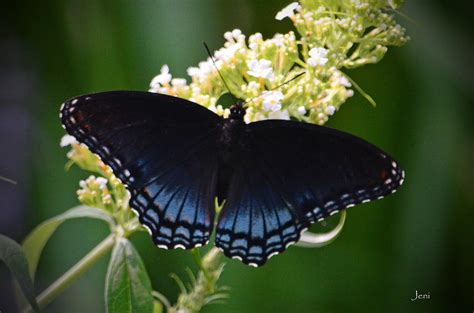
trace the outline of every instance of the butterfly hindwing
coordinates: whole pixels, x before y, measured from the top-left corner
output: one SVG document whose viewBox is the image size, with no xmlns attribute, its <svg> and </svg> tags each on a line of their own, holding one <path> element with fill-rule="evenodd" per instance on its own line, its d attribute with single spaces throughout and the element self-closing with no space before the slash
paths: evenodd
<svg viewBox="0 0 474 313">
<path fill-rule="evenodd" d="M 138 213 L 140 222 L 149 229 L 155 243 L 162 248 L 190 248 L 202 245 L 207 242 L 213 227 L 214 213 L 214 201 L 217 173 L 216 144 L 217 128 L 221 118 L 205 108 L 193 103 L 179 98 L 146 92 L 114 91 L 77 97 L 66 102 L 61 109 L 61 120 L 68 133 L 84 144 L 93 152 L 99 155 L 103 162 L 111 167 L 114 173 L 127 187 L 131 194 L 131 208 Z"/>
<path fill-rule="evenodd" d="M 249 152 L 241 155 L 246 161 L 237 164 L 231 181 L 229 195 L 220 214 L 216 232 L 216 245 L 229 257 L 238 259 L 251 266 L 260 266 L 271 256 L 284 250 L 286 246 L 298 240 L 303 225 L 293 211 L 274 184 L 275 177 L 265 169 L 261 167 L 261 162 L 257 160 L 258 156 Z"/>
<path fill-rule="evenodd" d="M 286 121 L 270 120 L 248 124 L 240 141 L 240 159 L 246 161 L 237 164 L 230 186 L 230 193 L 218 221 L 216 237 L 216 245 L 222 249 L 226 255 L 241 259 L 244 263 L 258 266 L 264 264 L 270 256 L 285 250 L 288 245 L 297 241 L 301 233 L 312 223 L 356 204 L 380 198 L 395 191 L 403 181 L 404 173 L 393 159 L 376 147 L 352 135 L 328 128 L 309 124 Z"/>
</svg>

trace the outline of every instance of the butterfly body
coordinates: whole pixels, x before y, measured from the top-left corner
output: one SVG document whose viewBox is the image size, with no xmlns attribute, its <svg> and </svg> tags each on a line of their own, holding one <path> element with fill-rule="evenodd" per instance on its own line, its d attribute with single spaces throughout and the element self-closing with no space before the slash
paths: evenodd
<svg viewBox="0 0 474 313">
<path fill-rule="evenodd" d="M 218 145 L 222 163 L 223 162 L 226 163 L 233 162 L 232 157 L 235 153 L 235 149 L 238 147 L 239 141 L 245 128 L 245 124 L 243 118 L 245 110 L 240 104 L 232 105 L 231 112 L 228 118 L 223 119 L 221 123 L 219 123 L 219 138 Z"/>
<path fill-rule="evenodd" d="M 216 244 L 227 256 L 238 259 L 248 265 L 261 266 L 272 256 L 281 252 L 300 238 L 300 234 L 313 223 L 356 204 L 381 198 L 395 191 L 403 183 L 404 173 L 395 161 L 381 150 L 357 137 L 325 127 L 291 121 L 269 120 L 246 124 L 244 120 L 245 110 L 241 104 L 232 105 L 229 118 L 222 118 L 195 103 L 169 96 L 143 92 L 115 91 L 77 97 L 67 101 L 61 109 L 61 121 L 68 132 L 100 157 L 126 185 L 131 194 L 130 206 L 138 214 L 140 222 L 148 229 L 156 245 L 162 248 L 193 248 L 206 244 L 215 226 L 216 232 Z M 226 200 L 215 225 L 214 201 L 216 195 L 220 201 Z"/>
</svg>

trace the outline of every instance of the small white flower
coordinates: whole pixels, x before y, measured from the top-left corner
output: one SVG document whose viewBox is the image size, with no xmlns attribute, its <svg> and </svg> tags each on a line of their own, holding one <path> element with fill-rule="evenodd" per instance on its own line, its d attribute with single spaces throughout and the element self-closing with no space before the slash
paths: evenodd
<svg viewBox="0 0 474 313">
<path fill-rule="evenodd" d="M 175 78 L 171 80 L 171 85 L 174 87 L 182 87 L 186 86 L 186 80 L 181 78 Z"/>
<path fill-rule="evenodd" d="M 225 48 L 219 49 L 219 50 L 215 52 L 215 58 L 219 60 L 228 61 L 232 58 L 234 57 L 235 53 L 239 50 L 240 46 L 239 44 L 233 44 Z"/>
<path fill-rule="evenodd" d="M 198 86 L 193 86 L 192 91 L 193 94 L 200 94 L 201 92 L 201 88 L 197 87 Z"/>
<path fill-rule="evenodd" d="M 164 65 L 163 65 L 160 71 L 160 74 L 154 77 L 150 84 L 150 88 L 154 89 L 155 88 L 159 87 L 159 85 L 169 84 L 172 78 L 171 74 L 169 72 L 169 68 L 166 64 Z"/>
<path fill-rule="evenodd" d="M 324 48 L 319 47 L 317 48 L 312 48 L 309 52 L 310 57 L 307 61 L 308 64 L 313 67 L 318 66 L 324 66 L 328 61 L 327 55 L 328 51 L 328 50 Z"/>
<path fill-rule="evenodd" d="M 269 45 L 274 45 L 281 48 L 285 46 L 285 37 L 281 34 L 275 34 L 273 38 L 266 41 L 266 44 Z"/>
<path fill-rule="evenodd" d="M 65 134 L 61 139 L 60 143 L 60 147 L 65 147 L 70 145 L 78 143 L 77 142 L 77 140 L 73 136 Z"/>
<path fill-rule="evenodd" d="M 238 38 L 242 35 L 242 31 L 239 29 L 234 29 L 232 32 L 232 36 L 236 39 Z"/>
<path fill-rule="evenodd" d="M 228 41 L 233 41 L 233 39 L 232 32 L 229 31 L 224 33 L 224 38 Z"/>
<path fill-rule="evenodd" d="M 254 59 L 254 60 L 247 61 L 247 65 L 249 69 L 248 74 L 255 77 L 259 78 L 263 78 L 267 79 L 273 76 L 273 69 L 271 68 L 272 62 L 263 58 L 259 60 Z"/>
<path fill-rule="evenodd" d="M 233 44 L 240 40 L 244 39 L 245 36 L 242 35 L 242 31 L 239 29 L 235 29 L 230 32 L 230 31 L 224 33 L 224 37 L 229 43 Z"/>
<path fill-rule="evenodd" d="M 187 70 L 187 74 L 192 77 L 196 76 L 200 74 L 200 71 L 198 67 L 189 67 Z"/>
<path fill-rule="evenodd" d="M 293 2 L 278 12 L 275 17 L 276 20 L 282 20 L 287 17 L 290 17 L 294 15 L 294 11 L 298 9 L 301 6 L 297 3 L 299 2 Z"/>
<path fill-rule="evenodd" d="M 306 112 L 307 112 L 305 107 L 304 106 L 300 106 L 297 108 L 297 112 L 302 115 L 306 114 Z"/>
<path fill-rule="evenodd" d="M 101 189 L 101 190 L 105 188 L 107 184 L 108 180 L 106 178 L 102 177 L 97 177 L 95 180 L 95 182 L 99 185 L 99 189 Z"/>
<path fill-rule="evenodd" d="M 260 85 L 255 81 L 250 81 L 247 88 L 250 90 L 254 91 L 258 91 L 260 87 Z"/>
<path fill-rule="evenodd" d="M 270 112 L 268 115 L 269 119 L 275 119 L 286 120 L 290 120 L 289 112 L 286 110 L 282 110 L 284 111 L 280 111 Z"/>
<path fill-rule="evenodd" d="M 325 112 L 325 113 L 329 115 L 333 115 L 336 109 L 333 105 L 330 105 L 326 107 Z"/>
<path fill-rule="evenodd" d="M 282 107 L 281 102 L 284 98 L 283 92 L 279 91 L 272 91 L 266 93 L 262 95 L 263 98 L 262 109 L 267 112 L 270 111 L 274 112 L 279 111 Z"/>
<path fill-rule="evenodd" d="M 192 77 L 195 78 L 199 79 L 201 82 L 205 80 L 208 76 L 209 75 L 215 71 L 215 69 L 211 59 L 209 58 L 205 61 L 199 62 L 199 68 L 195 67 L 189 67 L 187 70 L 187 74 Z M 217 67 L 219 67 L 221 61 L 217 60 L 216 63 Z"/>
<path fill-rule="evenodd" d="M 353 85 L 350 82 L 345 76 L 341 75 L 338 79 L 339 84 L 346 87 L 350 87 Z"/>
<path fill-rule="evenodd" d="M 79 182 L 79 186 L 84 189 L 87 187 L 87 184 L 85 180 L 80 180 Z"/>
</svg>

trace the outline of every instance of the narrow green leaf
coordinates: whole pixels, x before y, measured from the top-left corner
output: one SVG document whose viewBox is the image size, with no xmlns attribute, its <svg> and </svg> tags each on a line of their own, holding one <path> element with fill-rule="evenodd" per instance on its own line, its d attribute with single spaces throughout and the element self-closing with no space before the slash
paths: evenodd
<svg viewBox="0 0 474 313">
<path fill-rule="evenodd" d="M 80 218 L 93 218 L 103 220 L 112 225 L 114 222 L 112 216 L 104 210 L 85 206 L 79 206 L 70 209 L 62 214 L 45 221 L 36 227 L 27 237 L 24 241 L 22 246 L 27 258 L 29 265 L 30 276 L 34 279 L 37 267 L 43 248 L 51 236 L 60 225 L 65 221 L 69 219 Z"/>
<path fill-rule="evenodd" d="M 326 233 L 314 233 L 307 231 L 302 233 L 300 240 L 296 244 L 296 246 L 310 248 L 318 248 L 327 245 L 333 241 L 341 232 L 345 223 L 346 217 L 346 211 L 341 211 L 340 215 L 340 219 L 338 223 L 335 228 L 330 231 Z"/>
<path fill-rule="evenodd" d="M 28 262 L 24 253 L 20 245 L 13 240 L 5 236 L 0 234 L 0 260 L 4 262 L 15 278 L 24 295 L 35 312 L 40 312 L 36 300 L 33 282 L 28 269 Z"/>
<path fill-rule="evenodd" d="M 139 255 L 130 242 L 124 238 L 119 238 L 116 242 L 107 271 L 105 296 L 106 298 L 106 308 L 108 313 L 148 313 L 153 312 L 154 307 L 152 293 L 151 283 L 143 263 Z"/>
<path fill-rule="evenodd" d="M 351 83 L 360 94 L 374 107 L 376 107 L 376 103 L 374 99 L 357 84 L 351 77 L 346 74 L 345 75 L 345 76 Z"/>
</svg>

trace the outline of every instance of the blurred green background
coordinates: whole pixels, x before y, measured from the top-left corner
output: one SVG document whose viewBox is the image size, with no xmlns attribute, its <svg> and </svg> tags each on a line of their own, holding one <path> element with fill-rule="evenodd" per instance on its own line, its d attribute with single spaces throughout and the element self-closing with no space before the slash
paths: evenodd
<svg viewBox="0 0 474 313">
<path fill-rule="evenodd" d="M 226 304 L 206 307 L 203 312 L 472 312 L 474 308 L 474 110 L 472 11 L 464 2 L 408 0 L 403 10 L 413 21 L 398 17 L 413 39 L 404 48 L 391 48 L 381 63 L 347 72 L 379 103 L 375 110 L 358 93 L 348 101 L 327 125 L 358 135 L 379 146 L 396 157 L 407 171 L 406 183 L 395 196 L 349 210 L 346 225 L 338 239 L 327 247 L 316 249 L 292 248 L 260 269 L 249 268 L 229 259 L 220 283 L 231 287 L 230 298 Z M 288 20 L 279 22 L 274 19 L 275 13 L 287 4 L 288 0 L 254 1 L 249 0 L 107 1 L 52 1 L 3 3 L 0 17 L 0 174 L 18 181 L 16 186 L 0 181 L 0 231 L 19 241 L 37 224 L 77 204 L 75 193 L 79 180 L 89 175 L 75 168 L 65 173 L 66 150 L 59 147 L 59 141 L 64 132 L 58 118 L 59 105 L 65 100 L 79 94 L 118 89 L 146 90 L 150 81 L 163 65 L 168 63 L 174 76 L 185 77 L 186 69 L 207 57 L 201 43 L 203 39 L 216 49 L 222 46 L 224 31 L 240 28 L 246 35 L 261 31 L 266 38 L 277 32 L 287 32 L 292 25 Z M 98 221 L 78 220 L 68 222 L 58 230 L 45 249 L 36 279 L 38 291 L 42 290 L 107 235 L 107 227 Z M 143 257 L 155 288 L 174 300 L 179 290 L 168 274 L 172 272 L 184 277 L 186 265 L 195 268 L 190 252 L 157 250 L 146 234 L 139 234 L 132 238 Z M 104 279 L 108 256 L 81 278 L 47 308 L 45 312 L 104 312 Z M 3 266 L 0 271 L 1 285 L 0 312 L 14 312 L 8 274 Z M 430 293 L 430 299 L 412 302 L 416 289 L 420 293 Z M 330 227 L 318 226 L 320 231 Z"/>
</svg>

